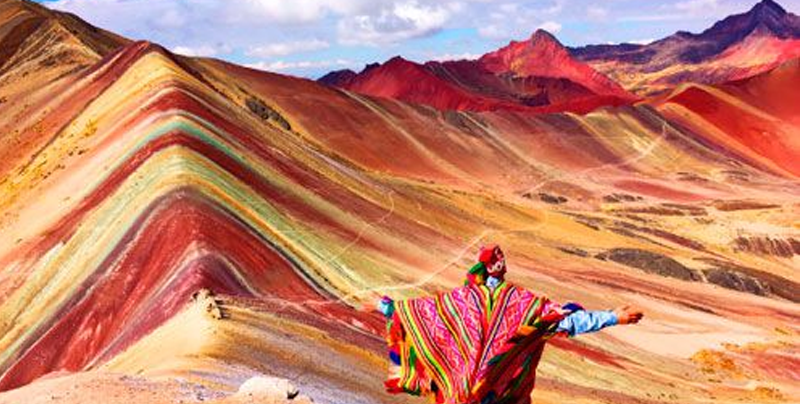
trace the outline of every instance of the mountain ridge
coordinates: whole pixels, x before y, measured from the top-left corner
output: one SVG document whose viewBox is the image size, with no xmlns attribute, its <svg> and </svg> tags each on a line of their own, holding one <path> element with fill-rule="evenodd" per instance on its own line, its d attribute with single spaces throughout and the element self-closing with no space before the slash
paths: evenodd
<svg viewBox="0 0 800 404">
<path fill-rule="evenodd" d="M 514 41 L 496 50 L 488 52 L 475 60 L 444 62 L 431 61 L 421 64 L 435 71 L 446 71 L 448 63 L 460 62 L 461 77 L 481 75 L 484 69 L 496 75 L 512 74 L 518 77 L 540 77 L 563 78 L 588 89 L 597 96 L 623 100 L 649 96 L 664 92 L 683 82 L 690 81 L 707 84 L 717 84 L 764 72 L 794 57 L 800 57 L 800 17 L 789 12 L 772 0 L 762 0 L 746 12 L 726 17 L 699 33 L 681 31 L 647 44 L 592 45 L 564 48 L 555 36 L 539 28 L 526 40 Z M 465 81 L 450 83 L 468 91 L 525 105 L 525 100 L 548 100 L 552 98 L 567 98 L 555 91 L 540 90 L 538 94 L 517 93 L 512 89 L 497 89 L 503 85 L 489 84 L 487 78 L 480 78 L 476 83 Z M 762 52 L 758 58 L 724 58 L 733 49 L 748 44 L 748 38 L 756 35 L 770 39 L 769 47 L 777 49 L 771 53 Z M 371 64 L 358 73 L 351 70 L 332 72 L 319 79 L 322 83 L 343 88 L 364 86 L 352 84 L 378 64 Z M 467 74 L 463 71 L 470 62 L 474 72 Z M 425 97 L 414 97 L 414 102 L 425 103 Z M 676 73 L 674 67 L 683 65 L 685 70 Z M 439 101 L 426 104 L 442 107 Z M 624 101 L 613 105 L 624 105 Z"/>
<path fill-rule="evenodd" d="M 429 61 L 421 65 L 396 56 L 381 64 L 371 64 L 358 73 L 348 70 L 333 71 L 319 79 L 320 83 L 367 95 L 390 98 L 427 105 L 440 109 L 483 111 L 496 110 L 539 112 L 569 111 L 583 113 L 605 105 L 617 106 L 630 103 L 635 97 L 587 65 L 574 60 L 563 45 L 551 34 L 543 30 L 536 30 L 527 41 L 512 41 L 506 46 L 472 61 Z"/>
<path fill-rule="evenodd" d="M 632 297 L 648 309 L 648 321 L 621 334 L 554 343 L 543 358 L 535 399 L 543 404 L 570 402 L 636 404 L 656 402 L 654 396 L 691 404 L 751 402 L 763 392 L 797 402 L 795 370 L 798 341 L 792 327 L 800 317 L 795 262 L 800 253 L 794 212 L 800 191 L 789 154 L 798 149 L 763 147 L 760 124 L 782 139 L 799 125 L 796 103 L 782 104 L 782 97 L 796 87 L 796 65 L 785 64 L 764 75 L 661 99 L 596 109 L 591 113 L 539 113 L 562 102 L 594 102 L 593 92 L 566 79 L 498 76 L 468 61 L 422 66 L 398 58 L 391 63 L 457 92 L 456 82 L 470 81 L 469 90 L 526 110 L 458 111 L 369 96 L 209 58 L 183 57 L 148 41 L 128 41 L 102 57 L 91 51 L 80 63 L 58 58 L 42 65 L 53 50 L 77 44 L 67 34 L 52 42 L 36 42 L 14 55 L 0 79 L 0 320 L 0 402 L 50 401 L 77 404 L 91 398 L 111 404 L 162 400 L 238 404 L 256 399 L 234 393 L 254 378 L 291 379 L 318 404 L 408 403 L 416 398 L 388 396 L 384 390 L 386 359 L 383 315 L 360 308 L 387 294 L 399 300 L 460 286 L 482 243 L 500 243 L 509 253 L 511 282 L 555 299 L 580 301 L 590 307 L 613 307 Z M 549 98 L 547 107 L 521 104 L 520 94 L 535 97 L 544 89 Z M 730 365 L 757 379 L 757 390 L 726 370 Z M 756 125 L 748 132 L 735 130 L 737 122 Z M 725 108 L 708 111 L 706 98 Z M 92 379 L 102 376 L 121 390 Z"/>
<path fill-rule="evenodd" d="M 753 75 L 763 72 L 787 60 L 800 55 L 800 17 L 788 12 L 772 0 L 762 0 L 746 12 L 726 17 L 699 33 L 680 31 L 674 34 L 647 44 L 593 45 L 570 48 L 570 52 L 579 60 L 586 62 L 601 71 L 606 73 L 634 92 L 645 95 L 666 91 L 685 80 L 708 84 L 720 83 L 740 78 L 735 74 L 726 77 L 724 70 L 746 71 Z M 743 60 L 722 62 L 719 58 L 725 51 L 742 43 L 755 32 L 771 37 L 776 42 L 784 42 L 788 52 L 777 53 L 767 60 Z M 684 66 L 685 71 L 691 72 L 690 78 L 684 74 L 674 74 L 670 70 L 679 65 Z"/>
</svg>

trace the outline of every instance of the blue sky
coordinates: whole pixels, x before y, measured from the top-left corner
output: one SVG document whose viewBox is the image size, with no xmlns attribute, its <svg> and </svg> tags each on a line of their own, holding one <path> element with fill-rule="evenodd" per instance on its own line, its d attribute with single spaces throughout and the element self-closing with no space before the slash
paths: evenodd
<svg viewBox="0 0 800 404">
<path fill-rule="evenodd" d="M 261 69 L 314 78 L 328 71 L 344 68 L 359 70 L 367 63 L 385 60 L 395 55 L 418 61 L 466 58 L 472 58 L 507 44 L 511 39 L 523 40 L 539 27 L 554 33 L 566 45 L 630 42 L 645 42 L 663 37 L 679 30 L 699 32 L 725 16 L 749 10 L 758 0 L 497 0 L 94 0 L 39 0 L 52 8 L 73 12 L 93 24 L 134 39 L 147 39 L 161 44 L 177 53 L 215 57 Z M 776 0 L 790 12 L 800 12 L 800 0 Z"/>
</svg>

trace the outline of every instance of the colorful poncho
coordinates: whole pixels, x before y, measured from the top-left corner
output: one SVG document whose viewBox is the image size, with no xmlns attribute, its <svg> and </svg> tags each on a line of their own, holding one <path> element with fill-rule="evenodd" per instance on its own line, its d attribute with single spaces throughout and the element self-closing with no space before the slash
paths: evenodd
<svg viewBox="0 0 800 404">
<path fill-rule="evenodd" d="M 394 372 L 386 382 L 387 390 L 393 393 L 403 392 L 418 395 L 434 395 L 437 403 L 456 404 L 509 404 L 528 403 L 534 386 L 535 372 L 546 340 L 554 335 L 558 323 L 566 314 L 555 304 L 526 290 L 503 281 L 493 290 L 481 283 L 468 282 L 465 286 L 436 296 L 398 301 L 387 325 L 390 355 L 395 365 Z"/>
</svg>

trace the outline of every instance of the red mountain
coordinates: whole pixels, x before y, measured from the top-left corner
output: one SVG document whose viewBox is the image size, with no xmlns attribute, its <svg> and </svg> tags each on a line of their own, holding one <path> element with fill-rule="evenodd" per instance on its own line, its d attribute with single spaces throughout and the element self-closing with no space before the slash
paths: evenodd
<svg viewBox="0 0 800 404">
<path fill-rule="evenodd" d="M 581 98 L 595 96 L 593 92 L 584 86 L 566 79 L 534 76 L 522 77 L 506 74 L 497 75 L 484 68 L 477 61 L 461 60 L 460 61 L 434 62 L 425 63 L 425 67 L 440 78 L 456 83 L 470 91 L 490 97 L 502 99 L 516 103 L 534 107 L 539 107 L 562 103 Z"/>
<path fill-rule="evenodd" d="M 432 61 L 422 65 L 397 57 L 381 65 L 376 64 L 370 65 L 358 74 L 348 70 L 332 72 L 319 79 L 320 83 L 346 89 L 357 93 L 428 105 L 440 109 L 481 111 L 497 109 L 539 112 L 569 111 L 583 113 L 604 105 L 618 105 L 632 101 L 633 97 L 622 88 L 587 65 L 574 60 L 563 46 L 549 33 L 539 30 L 526 42 L 511 42 L 507 47 L 488 54 L 477 60 L 467 60 L 440 62 Z"/>
<path fill-rule="evenodd" d="M 554 37 L 546 31 L 539 29 L 533 34 L 529 40 L 520 42 L 513 41 L 505 47 L 482 56 L 478 61 L 486 69 L 496 74 L 505 74 L 510 73 L 518 77 L 539 77 L 562 78 L 583 85 L 597 95 L 614 96 L 625 98 L 631 96 L 623 88 L 589 66 L 574 59 L 566 48 Z"/>
<path fill-rule="evenodd" d="M 718 86 L 688 84 L 646 105 L 601 110 L 591 115 L 442 111 L 334 89 L 309 80 L 265 72 L 209 58 L 183 57 L 150 42 L 132 42 L 23 0 L 0 1 L 0 403 L 106 404 L 187 402 L 309 404 L 310 398 L 286 399 L 288 378 L 320 404 L 410 403 L 414 398 L 387 396 L 383 316 L 366 308 L 382 293 L 401 298 L 458 286 L 481 243 L 498 240 L 514 254 L 513 282 L 542 294 L 609 308 L 630 297 L 647 309 L 649 321 L 624 333 L 554 343 L 545 356 L 536 402 L 661 404 L 654 396 L 686 404 L 750 402 L 800 402 L 797 385 L 800 284 L 795 273 L 800 249 L 796 211 L 800 199 L 798 67 L 788 64 L 758 77 Z M 563 78 L 494 73 L 477 61 L 419 64 L 396 59 L 361 73 L 334 77 L 392 97 L 416 97 L 451 108 L 519 108 L 532 111 L 589 108 L 604 101 L 585 85 Z"/>
<path fill-rule="evenodd" d="M 800 139 L 797 135 L 800 124 L 800 113 L 796 110 L 800 102 L 800 95 L 796 90 L 800 84 L 800 60 L 796 59 L 785 63 L 775 69 L 749 78 L 715 86 L 691 85 L 680 87 L 658 107 L 664 115 L 697 133 L 708 133 L 708 141 L 721 144 L 751 164 L 795 176 L 800 176 L 800 162 L 797 158 L 800 153 Z"/>
<path fill-rule="evenodd" d="M 525 107 L 499 99 L 488 97 L 472 92 L 436 75 L 424 66 L 404 59 L 398 56 L 381 65 L 367 68 L 360 74 L 345 82 L 339 83 L 342 87 L 357 93 L 380 97 L 397 99 L 403 101 L 429 105 L 439 109 L 458 110 L 471 110 L 480 111 L 502 109 L 521 110 Z"/>
</svg>

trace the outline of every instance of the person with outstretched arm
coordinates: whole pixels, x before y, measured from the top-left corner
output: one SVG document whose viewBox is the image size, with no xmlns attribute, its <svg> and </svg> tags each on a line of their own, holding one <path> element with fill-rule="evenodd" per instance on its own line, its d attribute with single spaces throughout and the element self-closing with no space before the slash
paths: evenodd
<svg viewBox="0 0 800 404">
<path fill-rule="evenodd" d="M 637 307 L 626 305 L 613 310 L 588 311 L 575 302 L 562 305 L 505 281 L 506 259 L 498 245 L 480 249 L 477 263 L 470 268 L 464 286 L 429 297 L 395 301 L 385 295 L 376 307 L 387 319 L 387 341 L 391 363 L 389 379 L 384 383 L 389 393 L 404 393 L 434 397 L 438 404 L 528 404 L 534 385 L 536 368 L 547 340 L 558 335 L 575 336 L 598 331 L 609 326 L 638 323 L 644 315 Z"/>
</svg>

